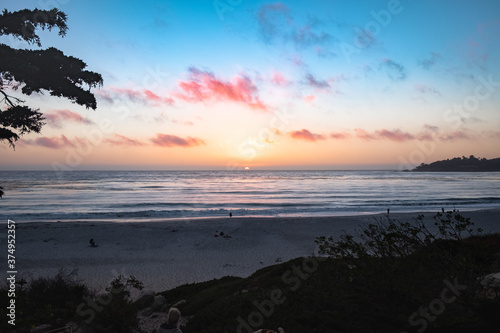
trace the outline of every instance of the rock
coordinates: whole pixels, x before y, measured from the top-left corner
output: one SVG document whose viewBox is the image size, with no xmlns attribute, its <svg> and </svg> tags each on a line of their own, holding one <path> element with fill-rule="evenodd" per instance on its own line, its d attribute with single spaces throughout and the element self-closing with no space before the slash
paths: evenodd
<svg viewBox="0 0 500 333">
<path fill-rule="evenodd" d="M 150 290 L 144 290 L 139 297 L 134 303 L 135 306 L 139 309 L 143 309 L 149 306 L 154 301 L 156 293 L 154 291 Z"/>
<path fill-rule="evenodd" d="M 480 279 L 480 284 L 484 287 L 478 293 L 479 298 L 489 299 L 493 300 L 497 298 L 500 293 L 500 272 L 492 273 L 487 275 Z"/>
<path fill-rule="evenodd" d="M 186 300 L 182 300 L 180 301 L 179 301 L 172 305 L 171 307 L 176 308 L 180 307 L 182 305 L 186 304 Z"/>
<path fill-rule="evenodd" d="M 154 300 L 151 306 L 151 308 L 154 310 L 152 311 L 157 311 L 161 309 L 162 307 L 166 302 L 164 296 L 160 295 L 154 297 Z"/>
<path fill-rule="evenodd" d="M 494 273 L 486 275 L 481 281 L 481 284 L 484 286 L 494 288 L 500 288 L 500 272 L 498 273 Z"/>
<path fill-rule="evenodd" d="M 141 314 L 143 316 L 148 317 L 154 312 L 152 308 L 150 307 L 146 308 Z"/>
</svg>

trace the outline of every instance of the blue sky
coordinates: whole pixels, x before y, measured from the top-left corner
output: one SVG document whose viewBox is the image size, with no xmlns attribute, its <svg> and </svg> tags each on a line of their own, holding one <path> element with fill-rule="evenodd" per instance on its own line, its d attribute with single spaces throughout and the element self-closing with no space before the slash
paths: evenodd
<svg viewBox="0 0 500 333">
<path fill-rule="evenodd" d="M 97 111 L 89 111 L 65 101 L 44 96 L 30 96 L 27 103 L 38 103 L 51 120 L 41 134 L 25 136 L 14 152 L 4 147 L 0 152 L 8 157 L 0 167 L 25 166 L 48 168 L 58 163 L 74 168 L 109 167 L 223 168 L 230 164 L 260 168 L 342 168 L 346 166 L 400 168 L 444 158 L 473 154 L 490 158 L 499 156 L 500 65 L 500 3 L 496 1 L 347 1 L 255 1 L 233 0 L 207 1 L 41 1 L 6 2 L 3 7 L 9 10 L 38 7 L 48 9 L 55 5 L 68 14 L 69 33 L 63 39 L 53 32 L 42 32 L 42 47 L 54 46 L 85 61 L 89 69 L 103 74 L 105 86 L 96 91 L 99 105 Z M 1 37 L 0 41 L 16 47 L 31 47 L 11 38 Z M 114 124 L 113 129 L 101 129 L 98 124 L 107 119 Z M 100 131 L 99 141 L 88 138 L 93 127 Z M 79 163 L 67 163 L 68 154 L 80 155 Z M 142 157 L 131 162 L 127 157 L 132 153 Z"/>
</svg>

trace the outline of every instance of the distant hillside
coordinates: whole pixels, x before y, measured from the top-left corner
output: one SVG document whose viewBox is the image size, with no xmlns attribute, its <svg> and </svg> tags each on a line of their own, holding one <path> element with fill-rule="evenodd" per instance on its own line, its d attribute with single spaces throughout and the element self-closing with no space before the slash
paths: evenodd
<svg viewBox="0 0 500 333">
<path fill-rule="evenodd" d="M 489 160 L 485 158 L 477 158 L 472 155 L 469 158 L 465 157 L 456 157 L 452 159 L 443 160 L 434 162 L 430 164 L 423 163 L 411 171 L 440 171 L 444 172 L 448 171 L 463 172 L 485 172 L 500 171 L 500 158 L 491 159 Z"/>
</svg>

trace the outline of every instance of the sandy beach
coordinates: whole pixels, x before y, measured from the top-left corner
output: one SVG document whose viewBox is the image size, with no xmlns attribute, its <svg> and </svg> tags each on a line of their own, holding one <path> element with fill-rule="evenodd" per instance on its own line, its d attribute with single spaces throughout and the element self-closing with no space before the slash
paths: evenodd
<svg viewBox="0 0 500 333">
<path fill-rule="evenodd" d="M 338 217 L 246 218 L 241 217 L 208 219 L 128 222 L 77 221 L 26 223 L 17 220 L 16 239 L 16 255 L 18 275 L 26 278 L 53 275 L 61 269 L 78 269 L 78 277 L 97 290 L 104 289 L 117 274 L 134 276 L 144 283 L 145 288 L 162 291 L 187 283 L 201 282 L 229 275 L 245 277 L 261 268 L 298 257 L 312 255 L 316 250 L 315 237 L 323 235 L 339 236 L 343 230 L 351 232 L 360 225 L 374 221 L 375 216 L 384 218 L 385 214 Z M 464 216 L 471 217 L 476 226 L 490 232 L 500 232 L 500 209 L 463 212 Z M 390 217 L 404 221 L 416 217 L 418 213 L 399 214 L 391 212 Z M 99 245 L 95 248 L 88 246 L 91 238 Z M 423 213 L 428 221 L 432 219 L 433 213 Z"/>
</svg>

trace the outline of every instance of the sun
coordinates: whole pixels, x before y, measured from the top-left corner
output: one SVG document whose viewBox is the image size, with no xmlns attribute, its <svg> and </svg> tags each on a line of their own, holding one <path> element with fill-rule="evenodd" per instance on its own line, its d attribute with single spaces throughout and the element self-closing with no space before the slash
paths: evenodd
<svg viewBox="0 0 500 333">
<path fill-rule="evenodd" d="M 245 170 L 250 170 L 250 168 L 248 166 L 243 169 Z"/>
</svg>

